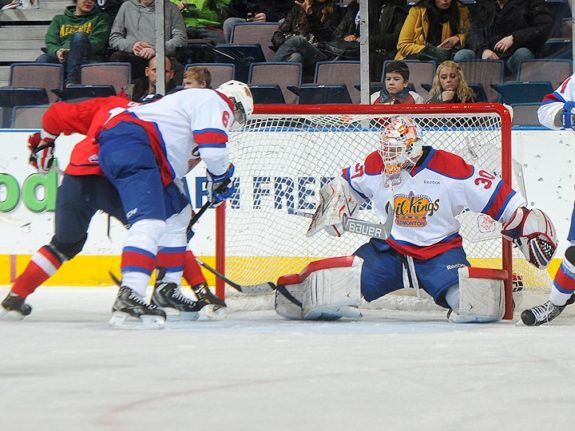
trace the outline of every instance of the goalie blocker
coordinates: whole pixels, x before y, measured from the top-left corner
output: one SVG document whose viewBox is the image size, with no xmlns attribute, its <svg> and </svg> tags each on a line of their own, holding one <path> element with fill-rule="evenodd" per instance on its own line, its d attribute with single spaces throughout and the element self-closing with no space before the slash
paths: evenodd
<svg viewBox="0 0 575 431">
<path fill-rule="evenodd" d="M 356 256 L 347 256 L 326 259 L 312 262 L 298 274 L 285 275 L 278 279 L 275 300 L 275 309 L 278 314 L 287 319 L 300 320 L 336 320 L 344 317 L 351 318 L 361 318 L 361 313 L 358 308 L 362 301 L 361 286 L 361 271 L 363 260 Z M 466 267 L 459 269 L 459 307 L 449 314 L 449 320 L 456 323 L 481 323 L 499 321 L 504 315 L 504 281 L 509 275 L 503 270 Z"/>
</svg>

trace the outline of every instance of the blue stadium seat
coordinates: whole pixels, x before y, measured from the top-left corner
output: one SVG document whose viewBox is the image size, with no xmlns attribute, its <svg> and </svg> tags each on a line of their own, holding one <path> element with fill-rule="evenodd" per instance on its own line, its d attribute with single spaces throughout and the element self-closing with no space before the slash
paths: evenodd
<svg viewBox="0 0 575 431">
<path fill-rule="evenodd" d="M 255 104 L 285 104 L 285 99 L 283 95 L 282 91 L 279 85 L 275 84 L 271 85 L 249 85 L 253 98 Z"/>
<path fill-rule="evenodd" d="M 510 105 L 524 103 L 529 103 L 540 102 L 546 94 L 552 93 L 554 89 L 549 81 L 509 81 L 502 84 L 490 84 L 501 96 L 501 102 Z"/>
<path fill-rule="evenodd" d="M 250 64 L 260 62 L 265 62 L 266 60 L 260 45 L 256 44 L 235 45 L 231 44 L 220 44 L 213 48 L 214 54 L 214 62 L 219 63 L 231 63 L 235 64 L 235 79 L 244 82 L 248 82 Z"/>
<path fill-rule="evenodd" d="M 310 84 L 304 84 L 300 87 L 288 86 L 288 89 L 299 96 L 299 104 L 350 104 L 353 102 L 345 84 L 328 85 Z"/>
</svg>

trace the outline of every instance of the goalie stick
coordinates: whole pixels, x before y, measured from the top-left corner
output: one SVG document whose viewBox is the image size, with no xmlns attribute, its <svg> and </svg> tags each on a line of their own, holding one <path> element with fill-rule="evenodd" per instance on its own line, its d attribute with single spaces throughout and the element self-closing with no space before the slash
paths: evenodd
<svg viewBox="0 0 575 431">
<path fill-rule="evenodd" d="M 393 217 L 388 217 L 385 224 L 371 222 L 355 218 L 349 217 L 344 214 L 342 222 L 344 231 L 346 231 L 384 240 L 389 239 L 393 225 Z M 313 214 L 292 209 L 288 209 L 288 214 L 291 214 L 308 218 L 313 218 Z"/>
<path fill-rule="evenodd" d="M 235 289 L 242 293 L 249 294 L 255 294 L 268 293 L 272 292 L 276 289 L 276 285 L 272 282 L 265 282 L 260 284 L 248 285 L 241 285 L 231 280 L 227 277 L 198 258 L 196 256 L 196 261 L 200 265 L 225 282 L 230 286 Z"/>
</svg>

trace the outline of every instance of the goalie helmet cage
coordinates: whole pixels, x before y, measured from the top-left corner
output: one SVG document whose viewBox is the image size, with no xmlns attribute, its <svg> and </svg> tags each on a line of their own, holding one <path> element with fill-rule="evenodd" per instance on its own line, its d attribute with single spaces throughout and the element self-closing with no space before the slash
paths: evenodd
<svg viewBox="0 0 575 431">
<path fill-rule="evenodd" d="M 382 127 L 390 116 L 401 114 L 413 118 L 421 127 L 424 144 L 456 153 L 475 166 L 500 175 L 508 184 L 513 184 L 511 169 L 511 115 L 502 104 L 479 103 L 475 104 L 407 105 L 257 105 L 254 114 L 243 128 L 230 132 L 229 154 L 236 167 L 235 176 L 238 192 L 216 211 L 216 269 L 241 285 L 276 281 L 279 276 L 299 272 L 311 261 L 321 258 L 351 254 L 362 244 L 368 241 L 367 237 L 348 233 L 338 239 L 321 232 L 309 238 L 305 236 L 310 219 L 296 215 L 301 212 L 314 213 L 318 190 L 345 167 L 364 160 L 365 156 L 377 148 Z M 513 317 L 512 278 L 520 279 L 528 287 L 549 287 L 550 279 L 546 272 L 537 270 L 526 263 L 520 254 L 514 255 L 511 244 L 500 236 L 501 225 L 487 216 L 464 211 L 459 217 L 465 249 L 472 266 L 507 270 L 505 319 Z M 358 218 L 377 222 L 370 207 L 360 209 Z M 217 280 L 217 292 L 221 297 L 224 292 L 224 282 Z"/>
</svg>

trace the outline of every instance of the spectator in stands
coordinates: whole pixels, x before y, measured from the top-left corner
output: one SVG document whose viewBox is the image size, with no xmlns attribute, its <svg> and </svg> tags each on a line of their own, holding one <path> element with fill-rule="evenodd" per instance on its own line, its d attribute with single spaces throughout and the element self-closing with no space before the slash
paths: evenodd
<svg viewBox="0 0 575 431">
<path fill-rule="evenodd" d="M 539 56 L 543 46 L 552 31 L 553 21 L 550 11 L 543 0 L 484 0 L 478 3 L 467 41 L 467 49 L 463 50 L 473 59 L 478 58 L 486 60 L 503 60 L 508 74 L 517 72 L 521 62 Z"/>
<path fill-rule="evenodd" d="M 405 0 L 373 0 L 369 2 L 370 30 L 370 74 L 372 82 L 380 79 L 384 61 L 394 59 L 397 53 L 397 45 L 400 33 L 408 13 L 408 9 Z"/>
<path fill-rule="evenodd" d="M 465 79 L 462 69 L 456 62 L 447 60 L 440 64 L 437 69 L 430 92 L 428 103 L 471 103 L 476 102 L 476 97 L 474 91 L 470 88 Z"/>
<path fill-rule="evenodd" d="M 100 53 L 105 49 L 110 29 L 110 22 L 107 15 L 96 8 L 96 0 L 74 0 L 75 5 L 66 7 L 64 14 L 55 16 L 51 22 L 45 37 L 45 53 L 39 56 L 35 61 L 41 63 L 60 63 L 65 65 L 66 71 L 65 85 L 80 84 L 80 65 L 97 60 Z"/>
<path fill-rule="evenodd" d="M 145 70 L 145 77 L 139 78 L 134 82 L 134 87 L 132 96 L 132 100 L 143 103 L 148 103 L 148 99 L 157 95 L 156 86 L 157 81 L 156 64 L 157 64 L 156 55 L 149 60 L 148 65 Z M 165 71 L 166 93 L 168 93 L 175 88 L 176 82 L 174 79 L 174 73 L 170 58 L 166 57 L 165 62 Z"/>
<path fill-rule="evenodd" d="M 148 61 L 155 56 L 155 13 L 154 0 L 126 0 L 120 8 L 112 26 L 109 41 L 110 47 L 116 51 L 110 57 L 110 61 L 125 62 L 130 62 L 132 66 L 132 80 L 145 76 L 145 69 L 148 65 Z M 186 31 L 182 15 L 174 3 L 166 2 L 165 9 L 164 29 L 165 33 L 165 53 L 169 56 L 174 56 L 177 47 L 185 46 L 187 42 Z M 172 61 L 177 80 L 181 80 L 183 68 L 179 63 Z"/>
<path fill-rule="evenodd" d="M 387 64 L 385 68 L 385 87 L 371 95 L 371 104 L 407 104 L 424 103 L 423 97 L 413 91 L 409 91 L 409 80 L 410 72 L 406 63 L 402 61 L 392 61 Z"/>
<path fill-rule="evenodd" d="M 465 45 L 467 33 L 471 25 L 468 7 L 456 0 L 424 0 L 420 6 L 415 6 L 411 8 L 400 33 L 397 47 L 398 51 L 396 56 L 396 60 L 411 59 L 417 59 L 421 61 L 433 60 L 439 63 L 446 60 L 462 61 L 469 58 L 469 52 L 457 51 Z"/>
<path fill-rule="evenodd" d="M 329 55 L 318 48 L 318 44 L 327 42 L 332 39 L 332 35 L 341 18 L 335 0 L 305 0 L 301 2 L 297 1 L 272 37 L 272 44 L 276 53 L 271 61 L 284 62 L 297 62 L 302 63 L 305 77 L 312 73 L 316 62 L 329 59 Z"/>
<path fill-rule="evenodd" d="M 278 22 L 286 17 L 294 4 L 292 0 L 255 0 L 251 1 L 241 0 L 232 0 L 224 10 L 224 16 L 223 31 L 227 42 L 230 43 L 234 26 L 239 23 L 252 22 Z"/>
<path fill-rule="evenodd" d="M 230 0 L 171 0 L 177 7 L 183 15 L 188 37 L 190 39 L 207 39 L 216 44 L 226 42 L 222 28 L 223 18 L 223 12 L 229 1 Z"/>
<path fill-rule="evenodd" d="M 211 88 L 211 74 L 208 68 L 199 66 L 196 66 L 187 68 L 184 74 L 183 84 L 184 88 Z"/>
</svg>

